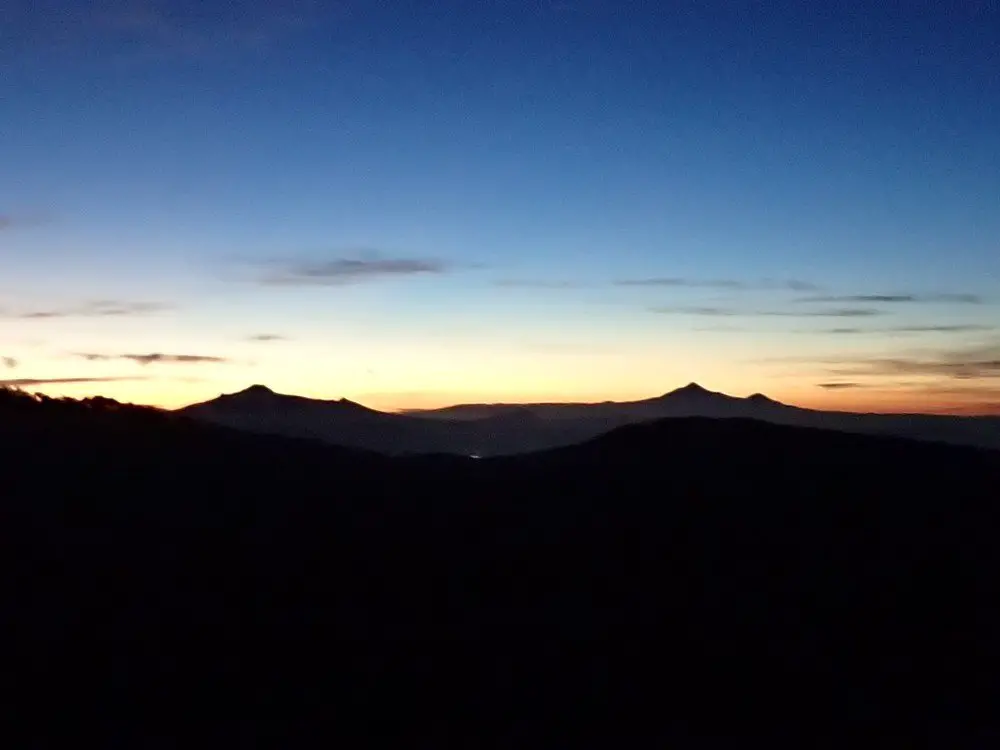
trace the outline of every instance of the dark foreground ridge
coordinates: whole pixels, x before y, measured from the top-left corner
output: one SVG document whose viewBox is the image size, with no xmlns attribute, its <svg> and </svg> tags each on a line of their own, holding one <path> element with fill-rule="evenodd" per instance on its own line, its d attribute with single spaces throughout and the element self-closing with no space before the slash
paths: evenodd
<svg viewBox="0 0 1000 750">
<path fill-rule="evenodd" d="M 808 740 L 811 748 L 838 737 L 939 736 L 950 747 L 973 747 L 996 722 L 993 690 L 1000 665 L 1000 615 L 997 605 L 1000 457 L 991 451 L 729 419 L 680 418 L 629 426 L 584 444 L 533 454 L 476 461 L 454 457 L 396 458 L 207 426 L 174 415 L 102 401 L 61 402 L 0 391 L 4 644 L 2 683 L 6 712 L 29 720 L 39 747 L 52 735 L 108 747 L 328 747 L 335 737 L 363 747 L 390 740 L 398 747 L 619 747 L 654 741 L 676 747 L 714 747 L 719 739 Z"/>
</svg>

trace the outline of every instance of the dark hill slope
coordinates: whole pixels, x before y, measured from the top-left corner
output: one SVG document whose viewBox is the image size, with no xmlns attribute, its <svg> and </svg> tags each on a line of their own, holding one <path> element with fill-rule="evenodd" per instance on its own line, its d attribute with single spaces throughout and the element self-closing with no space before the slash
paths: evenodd
<svg viewBox="0 0 1000 750">
<path fill-rule="evenodd" d="M 34 729 L 139 746 L 267 744 L 269 737 L 299 746 L 325 745 L 333 735 L 367 746 L 386 739 L 410 746 L 506 747 L 619 744 L 623 738 L 681 742 L 695 738 L 791 735 L 825 740 L 850 733 L 943 734 L 953 748 L 995 722 L 992 711 L 1000 622 L 995 603 L 1000 557 L 994 549 L 1000 469 L 995 453 L 730 420 L 680 419 L 625 428 L 585 444 L 521 457 L 395 459 L 201 426 L 169 415 L 110 404 L 40 403 L 0 392 L 3 588 L 5 595 L 3 687 L 12 716 L 40 710 L 61 718 Z"/>
</svg>

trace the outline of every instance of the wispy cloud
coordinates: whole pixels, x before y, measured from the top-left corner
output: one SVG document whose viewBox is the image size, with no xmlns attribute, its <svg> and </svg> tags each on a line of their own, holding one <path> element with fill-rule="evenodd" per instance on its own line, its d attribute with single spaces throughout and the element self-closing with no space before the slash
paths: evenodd
<svg viewBox="0 0 1000 750">
<path fill-rule="evenodd" d="M 278 334 L 254 334 L 256 335 L 249 336 L 247 340 L 254 342 L 274 342 L 287 341 L 288 337 Z"/>
<path fill-rule="evenodd" d="M 148 353 L 150 354 L 127 354 L 121 355 L 122 359 L 130 360 L 142 365 L 146 365 L 162 363 L 167 364 L 211 364 L 224 363 L 229 361 L 227 358 L 215 356 L 179 354 Z"/>
<path fill-rule="evenodd" d="M 110 300 L 99 300 L 86 303 L 77 307 L 53 308 L 14 312 L 13 317 L 25 320 L 36 320 L 55 319 L 73 317 L 119 317 L 148 315 L 172 309 L 170 305 L 156 302 L 133 302 Z"/>
<path fill-rule="evenodd" d="M 267 272 L 260 280 L 264 285 L 295 286 L 306 286 L 310 285 L 329 286 L 351 285 L 385 278 L 444 274 L 453 267 L 441 259 L 419 258 L 383 258 L 371 253 L 364 257 L 343 257 L 322 261 L 283 262 L 274 264 L 278 267 Z"/>
<path fill-rule="evenodd" d="M 931 378 L 919 376 L 910 378 L 883 377 L 866 380 L 840 380 L 816 383 L 816 387 L 831 391 L 847 391 L 858 390 L 890 394 L 904 402 L 908 401 L 921 413 L 932 413 L 966 415 L 1000 414 L 1000 380 Z"/>
<path fill-rule="evenodd" d="M 971 294 L 939 293 L 931 294 L 870 294 L 848 295 L 815 296 L 800 298 L 795 302 L 808 303 L 864 304 L 869 303 L 941 303 L 964 304 L 980 304 L 984 301 L 979 295 Z"/>
<path fill-rule="evenodd" d="M 842 327 L 820 330 L 804 331 L 801 333 L 816 334 L 832 334 L 839 335 L 862 334 L 908 333 L 952 333 L 983 332 L 997 330 L 992 326 L 977 324 L 955 324 L 951 325 L 921 325 L 868 328 Z"/>
<path fill-rule="evenodd" d="M 803 311 L 766 311 L 755 313 L 762 316 L 779 317 L 806 318 L 864 318 L 885 315 L 885 311 L 872 308 L 849 308 L 843 308 Z"/>
<path fill-rule="evenodd" d="M 649 277 L 643 278 L 622 279 L 614 282 L 615 286 L 638 287 L 695 288 L 729 290 L 786 290 L 804 292 L 822 290 L 820 286 L 811 282 L 793 279 L 766 279 L 754 282 L 726 279 L 695 279 L 679 277 Z"/>
<path fill-rule="evenodd" d="M 1000 378 L 1000 359 L 994 360 L 946 361 L 908 358 L 879 358 L 859 361 L 849 366 L 828 370 L 832 374 L 852 376 L 936 376 L 959 379 L 975 379 Z"/>
<path fill-rule="evenodd" d="M 921 333 L 923 332 L 934 333 L 984 332 L 995 330 L 994 326 L 983 325 L 979 324 L 950 324 L 946 325 L 925 325 L 903 326 L 886 329 L 893 332 Z"/>
<path fill-rule="evenodd" d="M 753 282 L 725 279 L 694 279 L 678 277 L 648 277 L 614 280 L 610 285 L 620 287 L 677 288 L 741 291 L 764 290 L 789 290 L 802 292 L 822 290 L 819 286 L 810 282 L 795 280 L 775 280 L 767 279 Z M 529 288 L 559 290 L 585 289 L 605 286 L 607 282 L 591 283 L 565 279 L 515 279 L 500 279 L 494 282 L 495 286 L 518 288 Z"/>
<path fill-rule="evenodd" d="M 119 360 L 131 361 L 144 366 L 154 364 L 216 364 L 230 362 L 228 358 L 204 355 L 151 353 L 145 354 L 130 354 L 132 353 L 114 355 L 95 353 L 77 353 L 76 356 L 91 362 Z"/>
<path fill-rule="evenodd" d="M 78 377 L 56 378 L 30 378 L 0 379 L 0 386 L 17 387 L 30 387 L 57 384 L 98 383 L 138 380 L 143 378 L 134 377 Z"/>
<path fill-rule="evenodd" d="M 18 367 L 19 363 L 17 359 L 13 357 L 8 356 L 0 357 L 0 362 L 5 368 L 10 369 L 14 369 Z"/>
<path fill-rule="evenodd" d="M 863 318 L 884 315 L 884 311 L 871 308 L 841 308 L 821 310 L 797 311 L 766 310 L 762 311 L 743 311 L 732 308 L 720 307 L 655 307 L 650 310 L 656 313 L 713 317 L 726 317 L 733 316 L 758 317 L 824 318 Z"/>
<path fill-rule="evenodd" d="M 910 381 L 881 380 L 867 382 L 852 382 L 844 381 L 816 384 L 820 388 L 833 391 L 841 390 L 849 392 L 855 390 L 888 394 L 911 404 L 910 410 L 923 414 L 941 414 L 971 416 L 995 415 L 1000 417 L 1000 387 L 995 385 L 996 381 L 958 381 L 954 380 Z"/>
<path fill-rule="evenodd" d="M 838 361 L 826 360 L 832 366 L 829 373 L 841 376 L 903 376 L 936 377 L 959 380 L 993 379 L 1000 378 L 1000 342 L 977 346 L 954 347 L 887 357 L 870 358 L 846 357 Z"/>
</svg>

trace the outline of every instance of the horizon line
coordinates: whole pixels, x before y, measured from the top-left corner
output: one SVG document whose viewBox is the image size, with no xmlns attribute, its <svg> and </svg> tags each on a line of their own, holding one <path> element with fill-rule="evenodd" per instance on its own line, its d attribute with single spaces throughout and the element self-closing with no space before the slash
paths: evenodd
<svg viewBox="0 0 1000 750">
<path fill-rule="evenodd" d="M 362 394 L 356 398 L 327 398 L 275 391 L 270 387 L 255 383 L 236 391 L 220 392 L 215 396 L 169 407 L 156 404 L 121 400 L 98 393 L 82 396 L 64 396 L 77 401 L 93 398 L 107 398 L 121 404 L 152 408 L 167 412 L 178 412 L 188 408 L 247 391 L 255 387 L 263 388 L 277 396 L 303 399 L 318 402 L 330 402 L 347 401 L 379 413 L 392 415 L 413 416 L 462 408 L 477 408 L 567 406 L 596 406 L 614 404 L 631 404 L 665 397 L 693 386 L 712 394 L 743 401 L 759 394 L 778 404 L 799 410 L 837 414 L 907 416 L 1000 417 L 1000 404 L 989 403 L 978 405 L 974 403 L 945 406 L 930 410 L 922 410 L 905 407 L 875 410 L 863 409 L 825 408 L 817 406 L 804 406 L 795 399 L 776 399 L 759 392 L 738 396 L 724 391 L 707 388 L 692 380 L 686 385 L 678 386 L 667 391 L 633 399 L 616 400 L 612 399 L 575 401 L 546 400 L 522 401 L 512 400 L 490 401 L 460 401 L 439 406 L 421 407 L 400 407 L 389 409 L 372 407 L 365 403 L 365 396 L 375 396 L 379 394 Z M 57 398 L 26 386 L 0 384 L 0 388 L 9 388 L 52 398 Z M 852 387 L 844 390 L 866 390 Z"/>
</svg>

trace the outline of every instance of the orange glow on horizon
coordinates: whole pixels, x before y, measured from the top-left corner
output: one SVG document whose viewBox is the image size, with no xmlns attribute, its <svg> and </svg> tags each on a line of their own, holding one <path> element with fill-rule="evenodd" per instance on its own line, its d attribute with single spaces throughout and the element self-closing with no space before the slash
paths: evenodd
<svg viewBox="0 0 1000 750">
<path fill-rule="evenodd" d="M 968 415 L 1000 415 L 1000 395 L 995 392 L 958 395 L 946 392 L 936 392 L 932 389 L 892 388 L 846 388 L 841 390 L 814 392 L 786 399 L 775 397 L 779 400 L 807 408 L 825 411 L 841 411 L 863 413 L 914 413 Z"/>
</svg>

